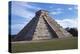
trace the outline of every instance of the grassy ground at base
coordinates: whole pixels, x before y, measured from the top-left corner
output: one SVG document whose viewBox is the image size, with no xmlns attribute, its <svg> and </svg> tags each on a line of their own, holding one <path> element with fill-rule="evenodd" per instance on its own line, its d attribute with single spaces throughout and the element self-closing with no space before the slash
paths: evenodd
<svg viewBox="0 0 80 54">
<path fill-rule="evenodd" d="M 25 52 L 36 51 L 40 51 L 53 50 L 58 50 L 71 49 L 77 49 L 78 47 L 78 38 L 74 37 L 72 38 L 60 39 L 50 40 L 45 42 L 41 42 L 29 43 L 13 43 L 11 47 L 12 47 L 12 51 L 13 53 L 18 52 Z"/>
</svg>

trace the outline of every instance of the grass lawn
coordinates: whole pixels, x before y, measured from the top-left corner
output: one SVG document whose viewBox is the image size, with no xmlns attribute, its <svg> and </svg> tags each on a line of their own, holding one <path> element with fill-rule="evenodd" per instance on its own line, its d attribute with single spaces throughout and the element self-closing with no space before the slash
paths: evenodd
<svg viewBox="0 0 80 54">
<path fill-rule="evenodd" d="M 77 49 L 78 47 L 78 38 L 76 37 L 72 37 L 74 38 L 70 38 L 58 39 L 49 40 L 48 42 L 48 40 L 44 42 L 39 42 L 25 43 L 12 43 L 12 45 L 11 48 L 12 46 L 12 50 L 13 54 L 15 52 L 27 52 L 36 51 L 40 51 L 53 50 L 58 50 L 71 49 Z"/>
</svg>

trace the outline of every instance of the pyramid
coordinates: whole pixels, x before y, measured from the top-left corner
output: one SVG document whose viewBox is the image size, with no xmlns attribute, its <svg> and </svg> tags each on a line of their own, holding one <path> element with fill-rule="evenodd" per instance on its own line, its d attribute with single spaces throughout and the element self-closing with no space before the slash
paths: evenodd
<svg viewBox="0 0 80 54">
<path fill-rule="evenodd" d="M 65 30 L 54 20 L 48 15 L 48 11 L 44 10 L 40 10 L 36 12 L 35 15 L 31 21 L 18 33 L 14 39 L 16 41 L 20 41 L 33 40 L 43 40 L 50 39 L 59 38 L 63 38 L 72 37 L 72 35 Z"/>
</svg>

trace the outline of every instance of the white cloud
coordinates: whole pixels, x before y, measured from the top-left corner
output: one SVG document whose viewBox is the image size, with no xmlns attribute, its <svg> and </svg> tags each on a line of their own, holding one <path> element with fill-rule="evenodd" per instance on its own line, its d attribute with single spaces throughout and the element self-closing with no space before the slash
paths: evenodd
<svg viewBox="0 0 80 54">
<path fill-rule="evenodd" d="M 63 12 L 59 11 L 56 11 L 54 12 L 55 11 L 49 13 L 53 15 L 61 14 Z"/>
<path fill-rule="evenodd" d="M 77 17 L 76 19 L 72 18 L 74 19 L 66 19 L 60 20 L 56 20 L 58 23 L 59 24 L 64 28 L 68 27 L 72 28 L 70 27 L 76 27 L 77 29 Z"/>
<path fill-rule="evenodd" d="M 76 6 L 72 7 L 69 7 L 68 10 L 73 10 L 73 9 L 77 10 L 79 8 Z"/>
<path fill-rule="evenodd" d="M 12 2 L 12 14 L 14 14 L 22 17 L 25 18 L 31 19 L 31 17 L 34 17 L 35 13 L 31 11 L 27 10 L 29 9 L 32 9 L 37 11 L 38 10 L 43 9 L 34 5 L 29 5 L 29 3 L 27 2 Z"/>
<path fill-rule="evenodd" d="M 36 5 L 28 5 L 27 3 L 26 7 L 34 10 L 39 10 L 43 9 L 43 8 L 35 6 Z"/>
<path fill-rule="evenodd" d="M 49 8 L 53 9 L 54 7 L 53 6 L 49 6 Z"/>
<path fill-rule="evenodd" d="M 68 10 L 72 10 L 74 8 L 69 7 L 71 8 L 68 8 Z"/>
<path fill-rule="evenodd" d="M 62 9 L 63 10 L 62 8 L 55 8 L 57 9 L 52 9 L 55 11 L 52 11 L 49 13 L 55 15 L 63 13 Z"/>
<path fill-rule="evenodd" d="M 37 7 L 37 10 L 40 10 L 44 8 Z"/>
<path fill-rule="evenodd" d="M 58 11 L 62 11 L 64 9 L 60 8 L 55 9 Z"/>
<path fill-rule="evenodd" d="M 20 16 L 24 18 L 30 18 L 31 15 L 33 18 L 34 14 L 35 13 L 28 11 L 24 6 L 24 8 L 20 6 L 18 6 L 14 4 L 12 6 L 12 14 L 14 14 Z"/>
<path fill-rule="evenodd" d="M 32 9 L 38 10 L 39 9 L 43 9 L 41 8 L 36 6 L 36 4 L 34 4 L 30 5 L 29 2 L 13 2 L 14 4 L 19 6 L 26 7 Z"/>
</svg>

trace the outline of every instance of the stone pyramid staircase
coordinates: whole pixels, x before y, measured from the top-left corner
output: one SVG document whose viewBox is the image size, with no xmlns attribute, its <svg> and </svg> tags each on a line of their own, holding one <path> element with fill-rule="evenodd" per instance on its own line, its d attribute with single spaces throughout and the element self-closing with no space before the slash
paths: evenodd
<svg viewBox="0 0 80 54">
<path fill-rule="evenodd" d="M 23 29 L 18 33 L 14 39 L 16 41 L 20 41 L 33 40 L 43 40 L 48 39 L 61 38 L 72 37 L 72 35 L 65 30 L 54 20 L 50 17 L 48 16 L 48 12 L 44 10 L 41 10 L 37 11 L 35 16 Z"/>
</svg>

